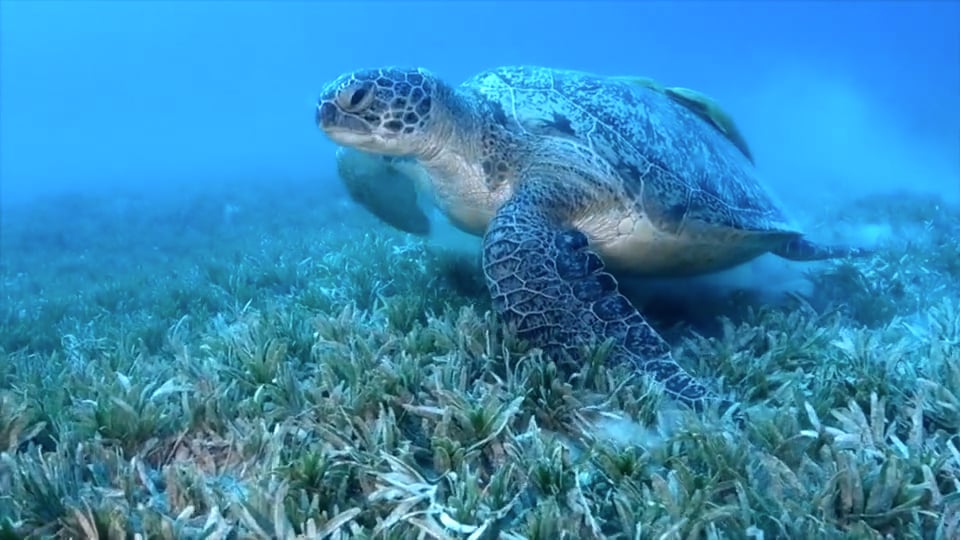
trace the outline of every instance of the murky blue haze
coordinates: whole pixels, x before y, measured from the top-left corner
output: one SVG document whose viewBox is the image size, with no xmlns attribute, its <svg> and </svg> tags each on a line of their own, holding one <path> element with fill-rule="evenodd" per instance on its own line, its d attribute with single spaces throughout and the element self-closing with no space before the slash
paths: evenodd
<svg viewBox="0 0 960 540">
<path fill-rule="evenodd" d="M 902 188 L 959 196 L 960 184 L 960 4 L 954 2 L 230 2 L 38 1 L 3 1 L 0 40 L 0 174 L 5 202 L 66 189 L 99 190 L 122 184 L 160 192 L 182 183 L 221 181 L 282 182 L 286 179 L 315 179 L 318 185 L 333 184 L 332 148 L 313 124 L 315 99 L 322 84 L 344 70 L 387 64 L 422 65 L 455 82 L 481 69 L 501 64 L 531 63 L 617 74 L 647 75 L 668 84 L 696 88 L 714 97 L 733 115 L 753 148 L 760 169 L 787 202 L 804 209 L 867 193 Z"/>
</svg>

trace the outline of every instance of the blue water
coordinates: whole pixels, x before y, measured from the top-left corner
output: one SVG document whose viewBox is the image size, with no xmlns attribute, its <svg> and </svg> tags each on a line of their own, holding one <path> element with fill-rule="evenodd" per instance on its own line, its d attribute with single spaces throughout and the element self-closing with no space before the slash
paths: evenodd
<svg viewBox="0 0 960 540">
<path fill-rule="evenodd" d="M 421 65 L 456 83 L 481 69 L 501 64 L 534 63 L 614 74 L 648 75 L 671 85 L 692 87 L 713 96 L 736 118 L 769 182 L 800 212 L 836 202 L 832 199 L 905 188 L 960 198 L 960 5 L 956 2 L 392 2 L 91 2 L 3 1 L 0 28 L 0 177 L 4 202 L 66 190 L 103 190 L 119 185 L 164 191 L 180 184 L 232 180 L 333 182 L 332 146 L 313 125 L 315 100 L 321 85 L 345 70 L 387 64 Z"/>
<path fill-rule="evenodd" d="M 350 506 L 363 506 L 365 527 L 412 500 L 373 492 L 385 454 L 461 456 L 455 476 L 422 467 L 442 504 L 474 505 L 472 491 L 448 491 L 447 483 L 483 485 L 484 515 L 497 511 L 493 467 L 525 484 L 513 502 L 550 520 L 554 501 L 563 518 L 633 533 L 632 517 L 679 534 L 811 538 L 867 537 L 956 538 L 957 465 L 960 305 L 960 1 L 524 2 L 64 1 L 0 0 L 0 487 L 0 534 L 83 536 L 75 523 L 92 510 L 149 538 L 164 514 L 184 516 L 198 527 L 220 509 L 234 525 L 243 502 L 263 501 L 257 516 L 275 517 L 275 489 L 287 490 L 286 511 L 325 527 Z M 705 431 L 698 423 L 657 451 L 644 426 L 605 420 L 596 425 L 598 437 L 640 444 L 645 453 L 597 454 L 571 467 L 553 451 L 546 467 L 529 418 L 549 430 L 607 407 L 654 410 L 660 401 L 643 386 L 623 385 L 591 364 L 573 375 L 535 366 L 511 351 L 486 313 L 494 306 L 480 268 L 480 241 L 448 226 L 423 240 L 388 228 L 348 198 L 334 163 L 335 147 L 315 125 L 316 101 L 324 85 L 346 71 L 386 65 L 422 66 L 455 84 L 484 69 L 506 64 L 536 64 L 613 75 L 643 76 L 710 95 L 736 120 L 762 175 L 811 239 L 878 248 L 877 256 L 848 261 L 793 262 L 769 254 L 723 273 L 688 279 L 620 280 L 621 289 L 669 344 L 677 361 L 750 409 L 755 427 Z M 615 490 L 592 472 L 601 463 L 626 471 Z M 539 524 L 522 513 L 489 530 Z M 505 413 L 515 393 L 528 395 L 520 414 Z M 582 402 L 558 424 L 550 417 L 560 401 L 564 410 Z M 580 516 L 584 508 L 602 508 L 598 521 Z M 496 422 L 480 419 L 490 411 L 503 398 Z M 496 441 L 476 438 L 497 423 Z M 660 493 L 671 492 L 653 503 L 635 493 Z M 594 397 L 611 398 L 594 411 Z"/>
</svg>

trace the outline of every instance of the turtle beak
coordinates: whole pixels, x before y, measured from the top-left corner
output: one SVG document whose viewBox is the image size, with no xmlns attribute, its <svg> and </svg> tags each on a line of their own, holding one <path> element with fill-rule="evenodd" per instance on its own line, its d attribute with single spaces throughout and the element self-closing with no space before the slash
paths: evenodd
<svg viewBox="0 0 960 540">
<path fill-rule="evenodd" d="M 355 115 L 343 112 L 333 101 L 323 100 L 318 103 L 315 120 L 319 128 L 329 137 L 339 144 L 357 145 L 366 143 L 373 132 L 373 128 L 363 120 Z"/>
</svg>

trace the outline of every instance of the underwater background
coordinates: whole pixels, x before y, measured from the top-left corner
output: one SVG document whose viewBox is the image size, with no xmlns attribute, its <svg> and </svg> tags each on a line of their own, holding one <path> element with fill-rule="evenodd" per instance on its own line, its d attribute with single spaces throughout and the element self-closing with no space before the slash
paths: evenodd
<svg viewBox="0 0 960 540">
<path fill-rule="evenodd" d="M 187 2 L 1 0 L 0 5 L 0 538 L 676 538 L 960 538 L 960 2 Z M 423 66 L 455 85 L 481 70 L 505 64 L 531 64 L 653 79 L 702 91 L 720 103 L 747 139 L 760 173 L 813 239 L 871 246 L 875 257 L 797 264 L 767 256 L 717 275 L 672 280 L 625 280 L 623 285 L 687 368 L 710 379 L 754 413 L 744 426 L 705 414 L 670 413 L 660 389 L 604 362 L 602 346 L 581 365 L 563 365 L 512 339 L 493 315 L 478 263 L 480 241 L 453 229 L 437 212 L 429 237 L 411 236 L 381 223 L 352 200 L 338 177 L 334 147 L 315 125 L 316 100 L 323 85 L 345 71 L 385 65 Z"/>
</svg>

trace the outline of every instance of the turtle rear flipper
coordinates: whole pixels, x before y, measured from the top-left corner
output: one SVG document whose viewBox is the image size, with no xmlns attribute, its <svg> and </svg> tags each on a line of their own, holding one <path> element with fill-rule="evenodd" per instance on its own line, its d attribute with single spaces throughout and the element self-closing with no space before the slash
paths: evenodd
<svg viewBox="0 0 960 540">
<path fill-rule="evenodd" d="M 615 277 L 605 271 L 601 258 L 589 247 L 587 237 L 580 231 L 563 226 L 563 216 L 575 206 L 577 197 L 569 191 L 571 183 L 552 178 L 521 180 L 517 192 L 499 210 L 489 226 L 483 241 L 483 269 L 495 308 L 506 323 L 514 325 L 518 336 L 550 355 L 578 354 L 582 346 L 613 341 L 609 359 L 615 362 L 631 362 L 646 374 L 663 384 L 667 392 L 680 401 L 700 410 L 709 396 L 706 388 L 674 361 L 667 344 L 620 291 Z"/>
<path fill-rule="evenodd" d="M 872 255 L 876 252 L 868 248 L 842 245 L 830 245 L 813 242 L 803 237 L 797 237 L 791 239 L 778 248 L 771 251 L 776 255 L 788 260 L 797 261 L 814 261 L 852 257 L 864 257 Z"/>
</svg>

